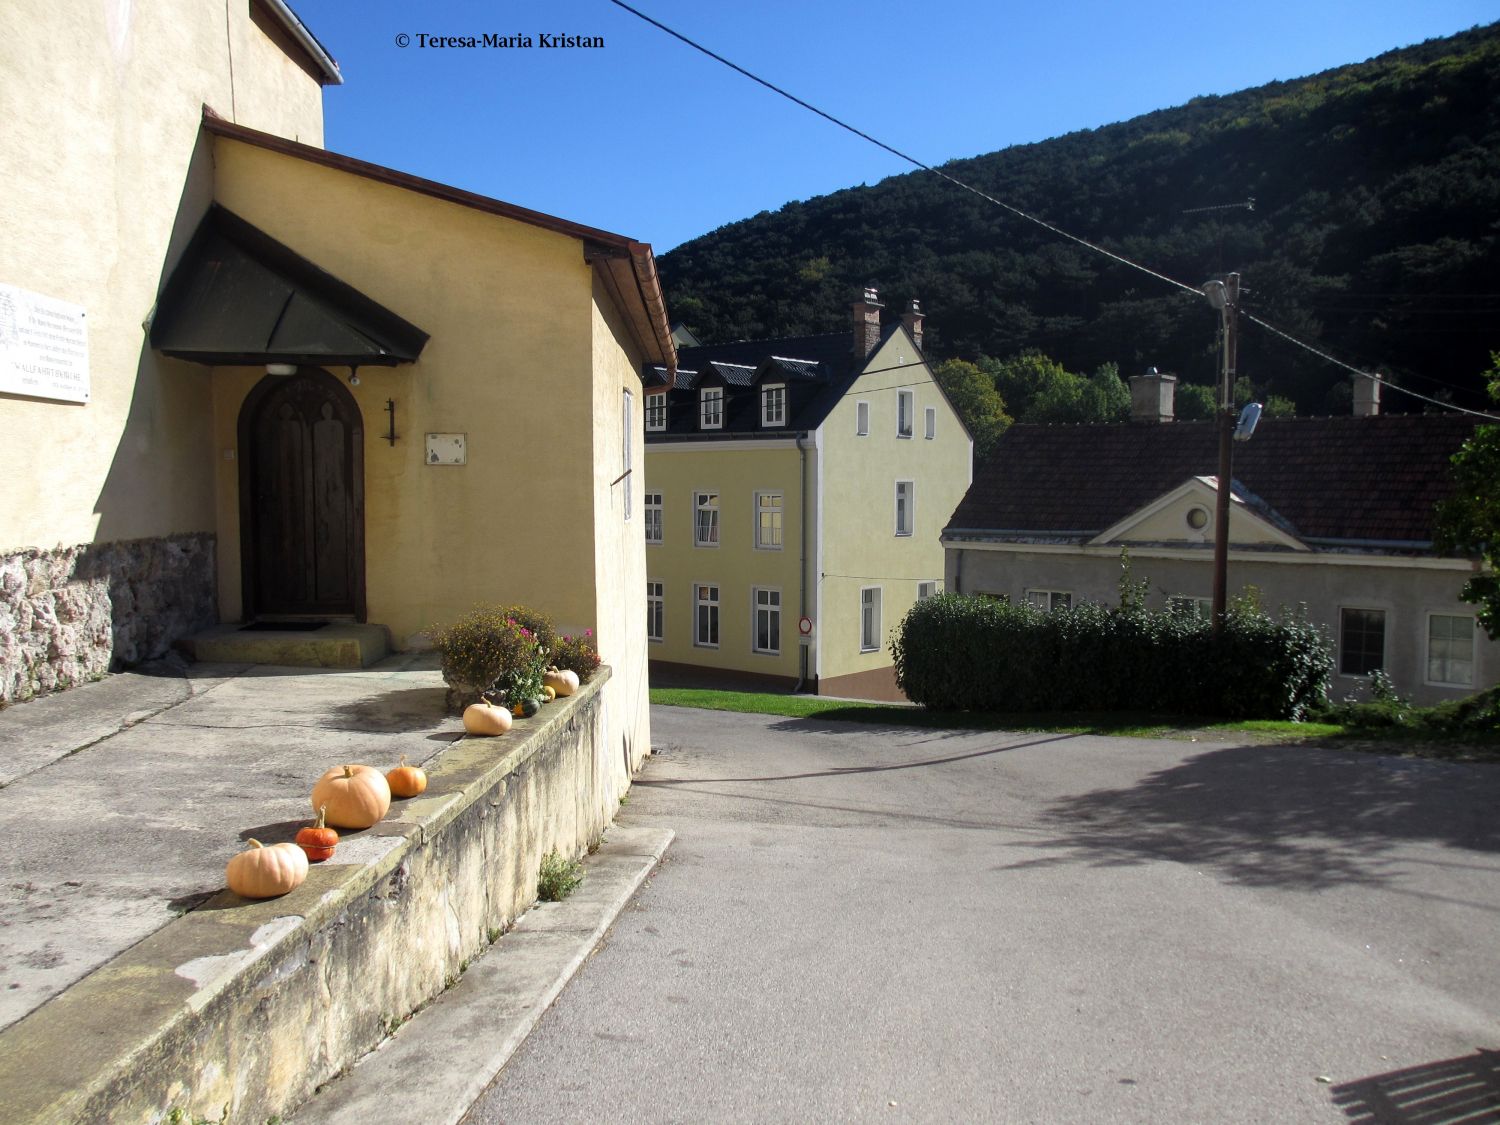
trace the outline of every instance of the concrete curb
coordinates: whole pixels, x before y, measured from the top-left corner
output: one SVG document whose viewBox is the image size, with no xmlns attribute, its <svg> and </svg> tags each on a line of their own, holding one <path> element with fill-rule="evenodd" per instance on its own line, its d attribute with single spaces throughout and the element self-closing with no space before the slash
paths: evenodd
<svg viewBox="0 0 1500 1125">
<path fill-rule="evenodd" d="M 540 903 L 473 963 L 459 981 L 348 1072 L 328 1085 L 289 1118 L 293 1125 L 367 1125 L 371 1121 L 420 1121 L 427 1125 L 455 1125 L 463 1119 L 590 954 L 665 853 L 675 834 L 671 830 L 613 826 L 605 842 L 585 863 L 586 878 L 563 903 Z"/>
</svg>

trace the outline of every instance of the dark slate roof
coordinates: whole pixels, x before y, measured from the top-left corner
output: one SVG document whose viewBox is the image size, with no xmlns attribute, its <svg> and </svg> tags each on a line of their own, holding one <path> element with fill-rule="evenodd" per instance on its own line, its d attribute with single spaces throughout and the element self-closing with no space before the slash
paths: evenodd
<svg viewBox="0 0 1500 1125">
<path fill-rule="evenodd" d="M 679 349 L 679 374 L 669 394 L 667 431 L 647 433 L 647 443 L 759 436 L 784 436 L 817 428 L 851 386 L 865 364 L 854 361 L 852 332 L 823 335 L 736 342 Z M 699 430 L 696 382 L 708 371 L 718 371 L 729 384 L 726 389 L 724 427 L 720 430 Z M 788 383 L 787 423 L 782 427 L 766 428 L 761 425 L 759 390 L 751 381 L 756 377 Z M 647 372 L 652 386 L 665 384 L 665 370 L 658 368 Z M 888 325 L 883 336 L 900 326 Z"/>
<path fill-rule="evenodd" d="M 1305 540 L 1337 540 L 1426 545 L 1433 537 L 1433 506 L 1452 494 L 1449 460 L 1480 421 L 1470 415 L 1448 414 L 1367 417 L 1263 419 L 1250 441 L 1234 443 L 1234 479 L 1287 522 L 1292 533 Z M 1213 422 L 1175 422 L 1164 424 L 1014 425 L 1003 435 L 948 523 L 950 533 L 978 532 L 992 538 L 1093 536 L 1194 476 L 1216 475 L 1218 442 Z"/>
</svg>

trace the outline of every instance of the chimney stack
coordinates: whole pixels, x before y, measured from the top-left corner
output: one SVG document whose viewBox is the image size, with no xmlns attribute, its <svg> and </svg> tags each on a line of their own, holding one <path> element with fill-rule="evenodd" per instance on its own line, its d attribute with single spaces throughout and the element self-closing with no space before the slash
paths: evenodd
<svg viewBox="0 0 1500 1125">
<path fill-rule="evenodd" d="M 1129 380 L 1132 405 L 1131 422 L 1155 423 L 1170 422 L 1174 420 L 1174 407 L 1176 376 L 1169 374 L 1160 374 L 1153 366 L 1142 376 L 1132 376 Z"/>
<path fill-rule="evenodd" d="M 1369 417 L 1378 416 L 1380 412 L 1381 384 L 1376 377 L 1365 375 L 1356 375 L 1353 380 L 1353 414 L 1357 417 Z"/>
<path fill-rule="evenodd" d="M 884 307 L 879 300 L 877 290 L 871 286 L 865 286 L 861 299 L 855 302 L 852 307 L 853 335 L 853 353 L 857 360 L 867 359 L 879 343 L 881 329 L 880 322 L 880 310 Z"/>
<path fill-rule="evenodd" d="M 914 298 L 908 301 L 907 307 L 902 317 L 902 322 L 919 352 L 923 350 L 923 324 L 924 316 L 919 301 Z"/>
</svg>

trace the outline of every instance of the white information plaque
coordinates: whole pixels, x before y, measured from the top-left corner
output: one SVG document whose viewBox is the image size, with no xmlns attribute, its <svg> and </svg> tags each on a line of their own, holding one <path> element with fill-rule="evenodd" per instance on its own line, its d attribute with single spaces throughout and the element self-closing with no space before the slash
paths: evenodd
<svg viewBox="0 0 1500 1125">
<path fill-rule="evenodd" d="M 86 313 L 81 307 L 0 282 L 0 392 L 72 402 L 87 402 L 91 396 Z"/>
</svg>

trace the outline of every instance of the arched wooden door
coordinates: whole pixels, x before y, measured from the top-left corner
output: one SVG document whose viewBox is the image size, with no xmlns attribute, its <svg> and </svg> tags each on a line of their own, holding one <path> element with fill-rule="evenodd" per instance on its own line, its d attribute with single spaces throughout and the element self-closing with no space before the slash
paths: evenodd
<svg viewBox="0 0 1500 1125">
<path fill-rule="evenodd" d="M 363 448 L 362 418 L 357 403 L 340 381 L 322 370 L 304 369 L 294 376 L 267 376 L 246 399 L 239 418 L 242 576 L 246 619 L 285 617 L 352 617 L 364 621 Z"/>
</svg>

